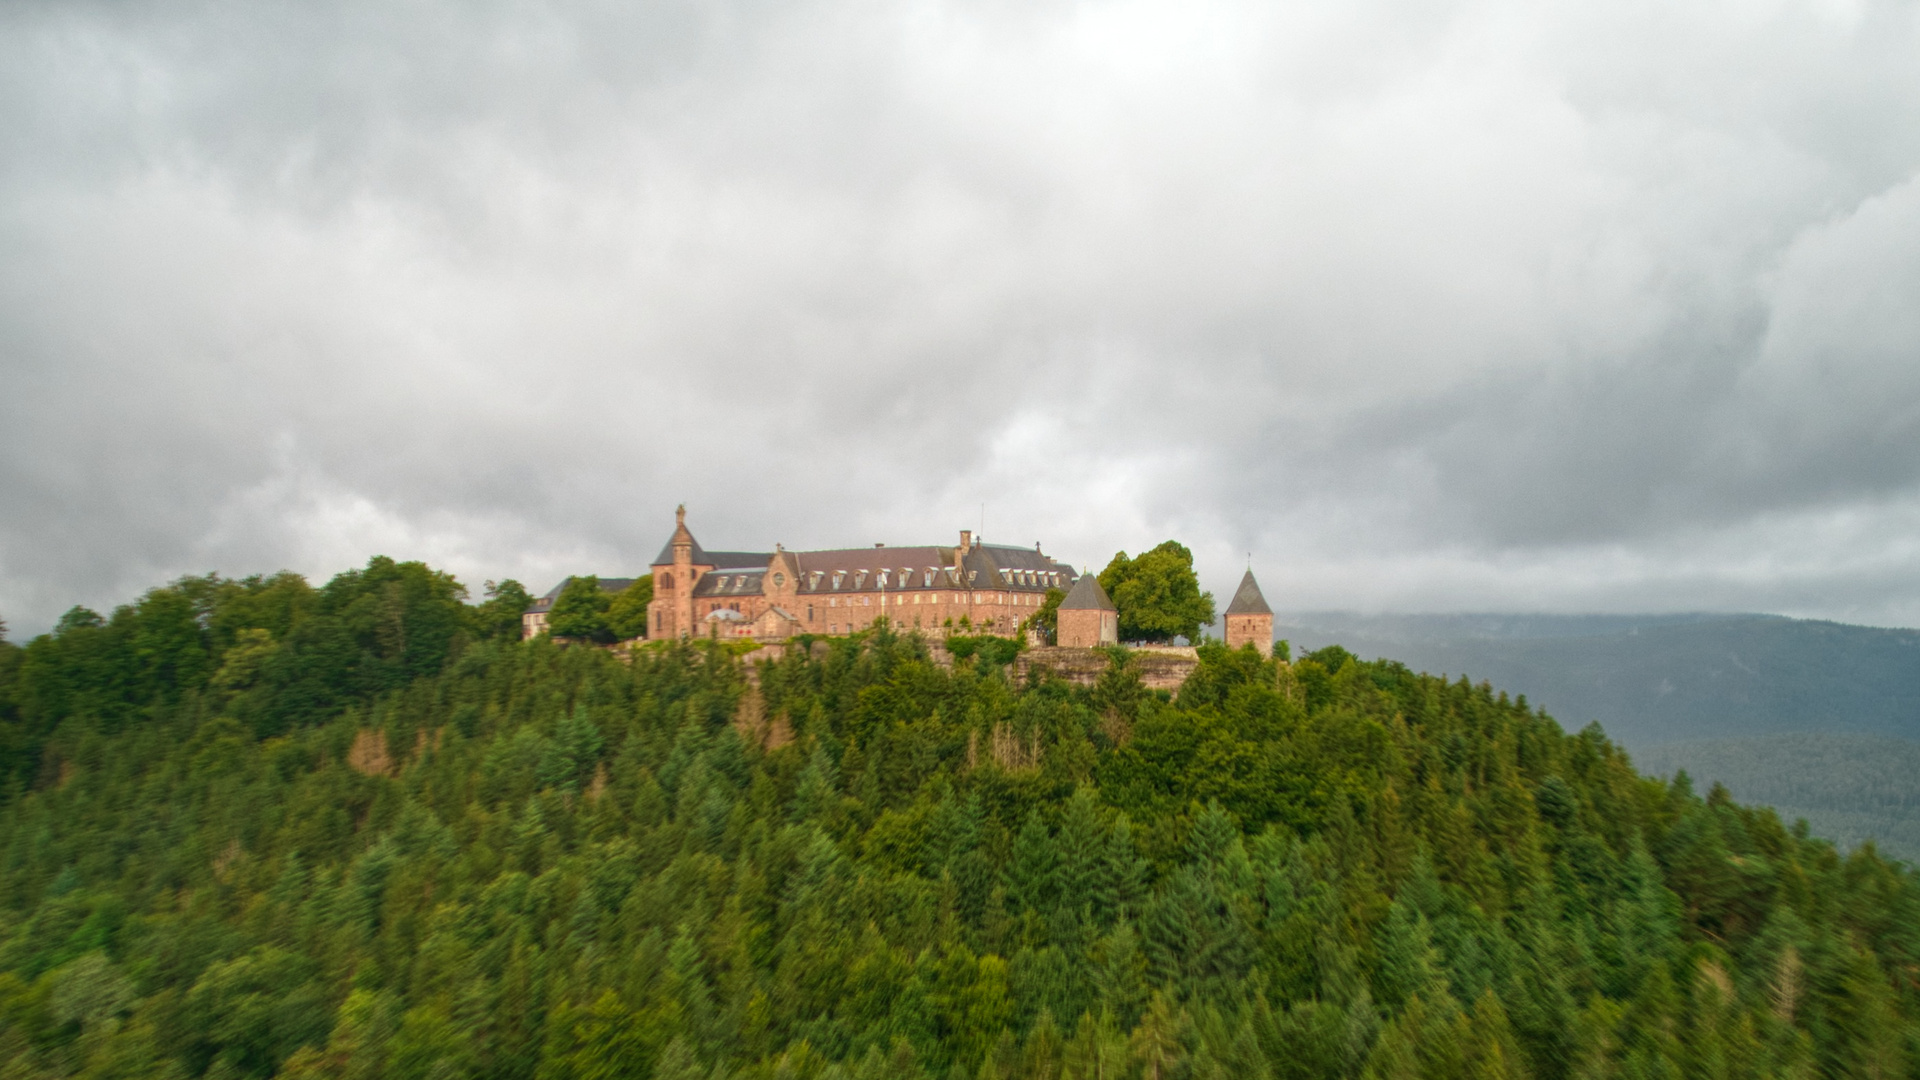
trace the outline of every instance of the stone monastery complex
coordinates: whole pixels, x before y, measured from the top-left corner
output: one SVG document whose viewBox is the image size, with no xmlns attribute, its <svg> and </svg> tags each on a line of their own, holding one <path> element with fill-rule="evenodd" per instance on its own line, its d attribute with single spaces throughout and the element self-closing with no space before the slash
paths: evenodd
<svg viewBox="0 0 1920 1080">
<path fill-rule="evenodd" d="M 780 641 L 799 634 L 843 635 L 868 627 L 878 619 L 937 638 L 955 632 L 1011 635 L 1042 606 L 1049 589 L 1067 593 L 1058 610 L 1058 645 L 1085 648 L 1118 643 L 1118 612 L 1093 574 L 1081 575 L 1035 548 L 986 544 L 962 529 L 957 545 L 859 548 L 790 552 L 777 544 L 772 552 L 707 551 L 686 526 L 684 505 L 676 511 L 676 529 L 651 564 L 654 595 L 649 610 L 648 638 L 691 637 Z M 1224 617 L 1229 646 L 1251 641 L 1264 652 L 1272 649 L 1272 616 L 1249 570 Z M 565 582 L 535 602 L 523 616 L 523 635 L 530 637 L 545 629 L 548 612 Z M 630 581 L 602 578 L 602 588 L 621 589 Z"/>
</svg>

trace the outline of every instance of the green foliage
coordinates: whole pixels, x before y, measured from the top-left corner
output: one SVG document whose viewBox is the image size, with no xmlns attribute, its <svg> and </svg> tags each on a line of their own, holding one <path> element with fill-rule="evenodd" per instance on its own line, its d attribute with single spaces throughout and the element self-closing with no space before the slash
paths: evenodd
<svg viewBox="0 0 1920 1080">
<path fill-rule="evenodd" d="M 635 579 L 628 587 L 613 596 L 606 613 L 607 627 L 616 640 L 627 640 L 647 637 L 649 628 L 649 606 L 653 598 L 653 576 L 649 574 Z"/>
<path fill-rule="evenodd" d="M 1133 559 L 1119 551 L 1098 576 L 1098 581 L 1118 610 L 1118 633 L 1123 641 L 1168 642 L 1180 636 L 1197 643 L 1200 639 L 1200 627 L 1213 622 L 1215 613 L 1212 594 L 1200 591 L 1191 551 L 1171 539 Z"/>
<path fill-rule="evenodd" d="M 469 621 L 474 637 L 481 639 L 518 639 L 522 633 L 522 616 L 534 599 L 518 581 L 507 579 L 499 582 L 487 581 L 484 592 L 487 600 L 471 609 Z"/>
<path fill-rule="evenodd" d="M 1041 605 L 1028 620 L 1028 625 L 1036 631 L 1044 644 L 1051 645 L 1057 644 L 1058 626 L 1058 610 L 1066 595 L 1065 591 L 1055 588 L 1047 589 Z"/>
<path fill-rule="evenodd" d="M 605 644 L 615 640 L 615 634 L 609 618 L 614 596 L 602 590 L 596 575 L 570 577 L 548 612 L 547 630 L 553 637 Z"/>
<path fill-rule="evenodd" d="M 317 590 L 294 577 L 185 580 L 104 617 L 79 609 L 23 648 L 0 645 L 0 734 L 9 783 L 0 796 L 0 1052 L 10 1076 L 620 1077 L 826 1080 L 1462 1077 L 1912 1075 L 1920 1026 L 1920 882 L 1867 849 L 1848 856 L 1714 790 L 1644 779 L 1595 728 L 1569 737 L 1549 718 L 1490 690 L 1324 649 L 1292 665 L 1210 643 L 1176 698 L 1146 690 L 1124 649 L 1092 687 L 1010 678 L 1005 638 L 961 638 L 955 665 L 884 626 L 746 670 L 732 648 L 664 642 L 624 655 L 519 639 L 426 567 L 378 560 Z"/>
<path fill-rule="evenodd" d="M 979 658 L 982 663 L 1000 665 L 1012 664 L 1024 644 L 1018 639 L 991 635 L 949 635 L 942 643 L 950 655 L 957 659 Z"/>
</svg>

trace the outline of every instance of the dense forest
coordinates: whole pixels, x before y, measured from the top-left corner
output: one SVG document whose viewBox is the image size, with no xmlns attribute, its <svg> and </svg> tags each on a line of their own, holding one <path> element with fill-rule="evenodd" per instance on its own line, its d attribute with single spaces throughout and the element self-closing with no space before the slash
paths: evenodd
<svg viewBox="0 0 1920 1080">
<path fill-rule="evenodd" d="M 1849 855 L 1725 794 L 1642 777 L 1597 727 L 1570 735 L 1524 699 L 1326 648 L 1288 662 L 1209 644 L 1178 694 L 1145 690 L 1122 649 L 1092 687 L 1013 675 L 1009 645 L 943 651 L 880 627 L 850 638 L 802 642 L 772 662 L 711 642 L 614 648 L 518 639 L 518 586 L 473 605 L 451 576 L 384 558 L 315 589 L 298 577 L 186 579 L 103 617 L 78 609 L 23 647 L 0 644 L 0 1076 L 759 1078 L 770 1080 L 1859 1076 L 1920 1076 L 1920 882 L 1867 847 Z"/>
</svg>

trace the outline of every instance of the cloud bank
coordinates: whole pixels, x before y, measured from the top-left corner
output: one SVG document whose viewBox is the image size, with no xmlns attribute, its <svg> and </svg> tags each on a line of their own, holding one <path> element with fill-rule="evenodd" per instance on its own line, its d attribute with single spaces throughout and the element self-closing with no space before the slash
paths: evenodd
<svg viewBox="0 0 1920 1080">
<path fill-rule="evenodd" d="M 1174 535 L 1194 547 L 1217 594 L 1250 553 L 1277 607 L 1406 610 L 1764 610 L 1878 623 L 1920 624 L 1920 17 L 1914 2 L 1253 3 L 254 3 L 23 3 L 0 11 L 0 607 L 19 637 L 75 604 L 107 605 L 182 572 L 339 571 L 379 551 L 543 589 L 568 572 L 633 572 L 657 550 L 682 500 L 702 541 L 718 548 L 924 542 L 970 526 L 1089 565 Z"/>
</svg>

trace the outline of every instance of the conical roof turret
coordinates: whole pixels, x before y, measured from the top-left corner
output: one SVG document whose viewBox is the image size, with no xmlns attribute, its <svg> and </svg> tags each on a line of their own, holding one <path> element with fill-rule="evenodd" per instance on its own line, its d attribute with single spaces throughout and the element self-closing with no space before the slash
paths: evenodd
<svg viewBox="0 0 1920 1080">
<path fill-rule="evenodd" d="M 1113 611 L 1117 609 L 1098 582 L 1097 577 L 1089 572 L 1079 576 L 1060 604 L 1060 610 L 1096 610 Z"/>
<path fill-rule="evenodd" d="M 1260 614 L 1271 615 L 1272 611 L 1267 604 L 1250 568 L 1244 574 L 1241 582 L 1224 614 Z"/>
</svg>

